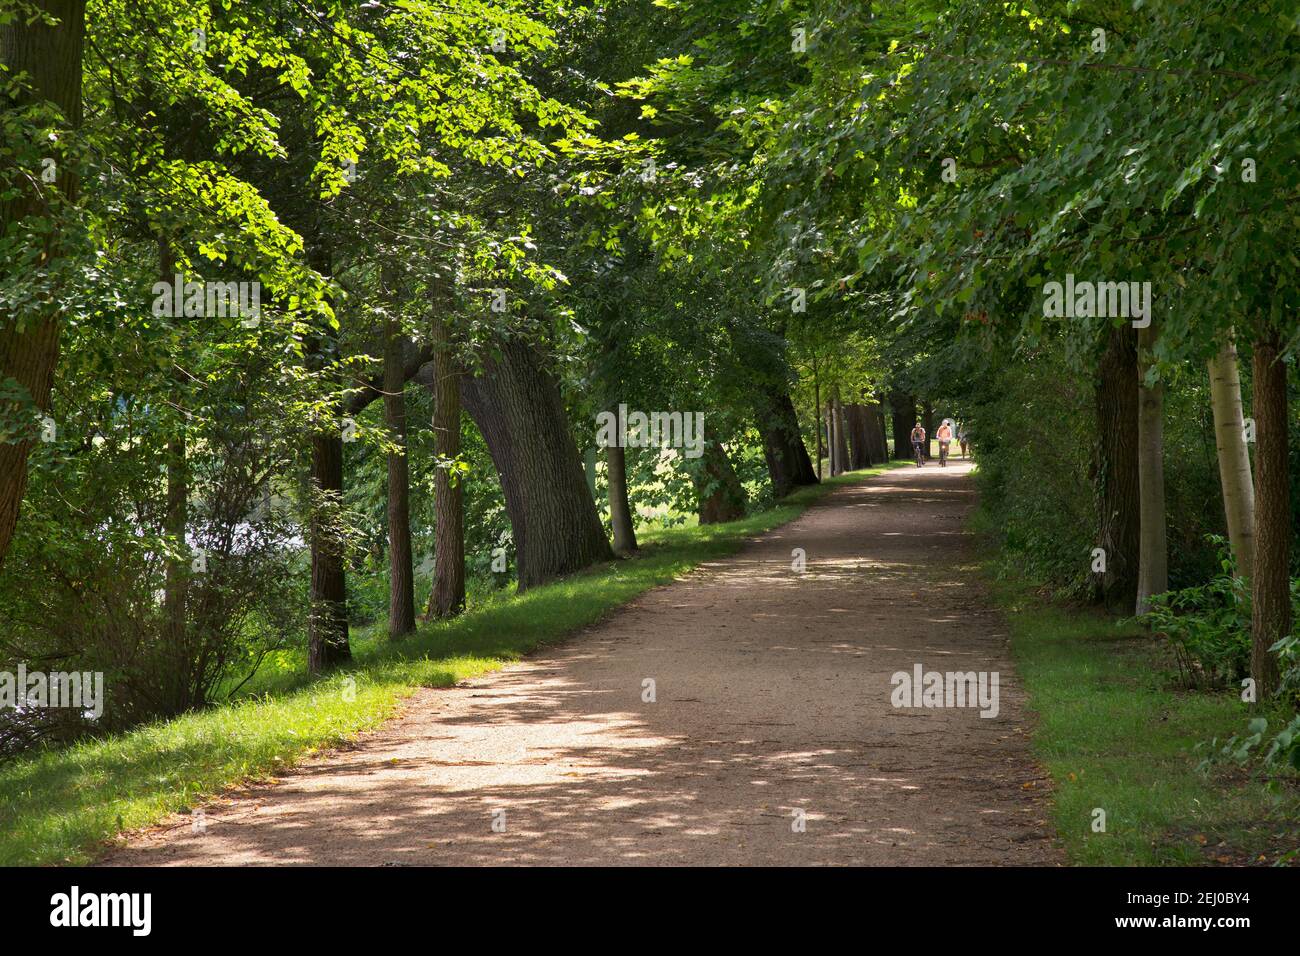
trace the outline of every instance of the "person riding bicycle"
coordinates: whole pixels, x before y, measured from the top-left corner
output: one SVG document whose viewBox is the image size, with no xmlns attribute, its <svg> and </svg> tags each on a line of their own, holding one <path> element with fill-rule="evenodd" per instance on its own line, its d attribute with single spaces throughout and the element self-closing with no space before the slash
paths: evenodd
<svg viewBox="0 0 1300 956">
<path fill-rule="evenodd" d="M 923 449 L 926 443 L 926 433 L 920 422 L 917 422 L 910 436 L 914 452 L 917 467 L 922 467 Z"/>
<path fill-rule="evenodd" d="M 952 428 L 945 420 L 936 432 L 936 436 L 939 446 L 939 459 L 941 467 L 946 467 L 949 446 L 953 436 Z"/>
</svg>

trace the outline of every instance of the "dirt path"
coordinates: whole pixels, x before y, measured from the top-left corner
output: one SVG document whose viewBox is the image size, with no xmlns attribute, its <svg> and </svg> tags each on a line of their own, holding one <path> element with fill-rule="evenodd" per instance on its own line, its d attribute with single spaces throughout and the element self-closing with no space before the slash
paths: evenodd
<svg viewBox="0 0 1300 956">
<path fill-rule="evenodd" d="M 527 661 L 455 689 L 420 691 L 400 717 L 346 749 L 309 761 L 274 785 L 254 787 L 205 807 L 206 833 L 195 833 L 182 816 L 109 855 L 108 864 L 1049 864 L 1061 862 L 1046 823 L 1045 782 L 1028 754 L 1020 691 L 1008 658 L 1006 627 L 983 602 L 962 528 L 974 496 L 965 464 L 900 469 L 830 495 L 798 520 L 672 585 L 647 593 L 610 619 Z M 987 720 L 975 709 L 894 709 L 890 675 L 919 663 L 928 670 L 1000 672 L 1000 714 Z M 805 549 L 808 569 L 800 575 L 791 569 L 791 549 Z M 646 678 L 655 680 L 656 703 L 642 702 Z"/>
</svg>

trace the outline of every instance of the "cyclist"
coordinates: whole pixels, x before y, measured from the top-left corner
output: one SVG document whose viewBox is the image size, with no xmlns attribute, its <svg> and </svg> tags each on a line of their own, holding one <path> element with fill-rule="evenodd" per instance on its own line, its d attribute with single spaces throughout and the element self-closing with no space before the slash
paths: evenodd
<svg viewBox="0 0 1300 956">
<path fill-rule="evenodd" d="M 936 436 L 939 446 L 939 460 L 941 467 L 946 467 L 949 446 L 953 436 L 953 432 L 949 423 L 945 420 L 936 431 Z"/>
<path fill-rule="evenodd" d="M 922 450 L 925 445 L 927 440 L 925 430 L 919 421 L 918 421 L 911 433 L 910 437 L 914 452 L 917 468 L 922 466 L 923 453 Z"/>
</svg>

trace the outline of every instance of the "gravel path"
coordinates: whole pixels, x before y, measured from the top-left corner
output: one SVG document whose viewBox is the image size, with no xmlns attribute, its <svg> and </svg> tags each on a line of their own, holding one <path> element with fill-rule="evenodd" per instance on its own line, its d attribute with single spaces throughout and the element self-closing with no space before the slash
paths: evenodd
<svg viewBox="0 0 1300 956">
<path fill-rule="evenodd" d="M 399 716 L 351 747 L 314 757 L 273 784 L 239 790 L 206 806 L 202 834 L 180 816 L 109 854 L 108 865 L 305 864 L 1057 864 L 1063 862 L 1046 821 L 1046 780 L 1029 755 L 1021 691 L 1009 661 L 1006 626 L 987 604 L 971 565 L 971 542 L 962 528 L 975 496 L 966 464 L 899 469 L 832 493 L 798 519 L 671 585 L 647 593 L 609 619 L 519 664 L 453 689 L 420 691 Z M 977 708 L 901 709 L 891 705 L 891 674 L 924 670 L 999 672 L 999 714 L 982 719 Z M 794 548 L 806 551 L 806 571 L 792 570 Z M 655 702 L 645 702 L 646 680 L 653 680 Z"/>
</svg>

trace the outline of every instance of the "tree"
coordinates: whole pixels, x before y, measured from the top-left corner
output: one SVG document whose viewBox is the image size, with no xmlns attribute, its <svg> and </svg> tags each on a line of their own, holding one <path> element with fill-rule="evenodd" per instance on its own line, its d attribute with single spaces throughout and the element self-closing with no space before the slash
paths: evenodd
<svg viewBox="0 0 1300 956">
<path fill-rule="evenodd" d="M 68 149 L 69 139 L 81 122 L 85 0 L 33 0 L 34 14 L 12 14 L 0 22 L 0 104 L 21 114 L 24 139 L 8 158 L 27 167 L 13 177 L 5 175 L 6 195 L 0 198 L 0 278 L 7 287 L 27 286 L 16 273 L 68 257 L 73 244 L 65 220 L 78 198 L 79 185 L 75 153 Z M 60 314 L 54 299 L 59 290 L 51 287 L 27 308 L 0 301 L 0 411 L 5 412 L 0 428 L 0 567 L 9 549 L 27 481 L 27 462 L 34 429 L 30 419 L 49 411 L 52 382 L 59 352 Z M 43 182 L 42 172 L 56 170 L 53 184 Z M 52 141 L 54 156 L 45 155 Z"/>
<path fill-rule="evenodd" d="M 917 419 L 917 404 L 914 396 L 895 392 L 891 396 L 891 411 L 893 450 L 893 458 L 903 460 L 910 460 L 912 452 L 910 436 Z"/>
<path fill-rule="evenodd" d="M 788 392 L 782 387 L 766 386 L 759 391 L 756 416 L 764 444 L 764 452 L 775 496 L 781 498 L 791 493 L 796 487 L 818 483 L 799 430 L 797 416 Z"/>
<path fill-rule="evenodd" d="M 1254 529 L 1255 517 L 1254 494 L 1242 407 L 1241 390 L 1236 349 L 1231 337 L 1227 337 L 1208 362 L 1213 420 L 1224 507 L 1231 547 L 1236 562 L 1237 574 L 1246 579 L 1251 578 L 1254 561 Z"/>
<path fill-rule="evenodd" d="M 1097 577 L 1093 596 L 1111 608 L 1136 608 L 1138 580 L 1140 515 L 1137 429 L 1139 388 L 1136 332 L 1130 324 L 1107 329 L 1094 390 L 1098 442 L 1094 465 L 1094 479 L 1098 509 L 1098 543 L 1106 557 L 1105 571 Z"/>
<path fill-rule="evenodd" d="M 1154 326 L 1149 326 L 1138 331 L 1139 364 L 1139 391 L 1137 433 L 1140 516 L 1139 529 L 1139 555 L 1136 612 L 1140 614 L 1150 610 L 1150 597 L 1168 590 L 1165 499 L 1164 490 L 1163 400 L 1164 386 L 1162 382 L 1149 380 L 1153 362 L 1150 355 L 1156 336 Z"/>
<path fill-rule="evenodd" d="M 435 532 L 434 578 L 427 613 L 439 619 L 460 614 L 465 606 L 465 558 L 463 490 L 460 479 L 461 375 L 453 350 L 449 320 L 435 315 L 433 322 L 432 390 L 434 399 L 433 427 L 437 460 L 434 485 L 436 511 Z"/>
<path fill-rule="evenodd" d="M 559 390 L 553 378 L 546 372 L 535 348 L 516 339 L 500 340 L 493 355 L 482 356 L 482 373 L 461 376 L 462 403 L 482 432 L 499 476 L 511 522 L 518 566 L 518 587 L 522 591 L 613 557 L 586 483 L 582 461 L 569 429 Z"/>
<path fill-rule="evenodd" d="M 1291 632 L 1290 560 L 1291 550 L 1291 513 L 1288 432 L 1287 366 L 1282 362 L 1282 340 L 1276 329 L 1265 327 L 1254 342 L 1254 396 L 1253 407 L 1257 438 L 1255 498 L 1256 512 L 1256 532 L 1252 579 L 1253 590 L 1251 672 L 1261 699 L 1274 693 L 1278 687 L 1279 669 L 1273 645 Z"/>
<path fill-rule="evenodd" d="M 383 370 L 385 418 L 392 446 L 387 456 L 388 493 L 387 498 L 390 593 L 388 635 L 390 639 L 398 639 L 415 631 L 415 607 L 410 520 L 410 487 L 407 448 L 406 406 L 404 392 L 407 377 L 403 370 L 400 328 L 394 316 L 386 322 Z"/>
<path fill-rule="evenodd" d="M 701 525 L 721 523 L 741 519 L 745 514 L 747 498 L 744 488 L 736 474 L 725 449 L 706 423 L 703 454 L 693 476 L 698 500 L 698 520 Z"/>
<path fill-rule="evenodd" d="M 625 448 L 615 443 L 606 447 L 606 455 L 609 492 L 610 514 L 614 553 L 620 556 L 627 556 L 638 550 L 628 491 Z M 612 413 L 618 415 L 616 408 Z"/>
</svg>

